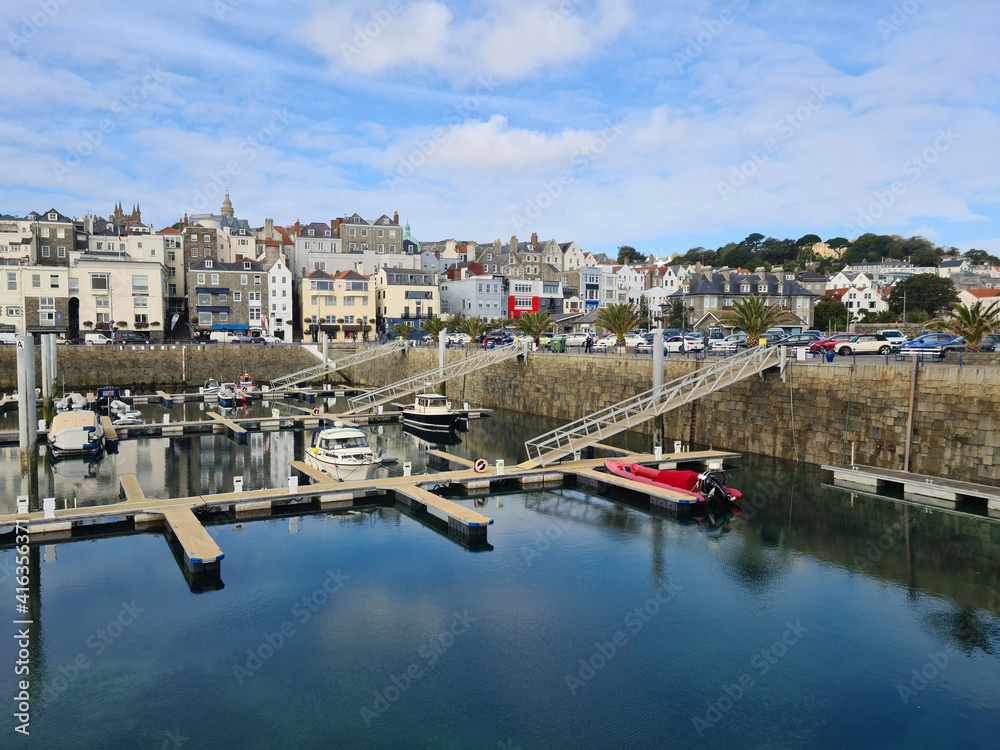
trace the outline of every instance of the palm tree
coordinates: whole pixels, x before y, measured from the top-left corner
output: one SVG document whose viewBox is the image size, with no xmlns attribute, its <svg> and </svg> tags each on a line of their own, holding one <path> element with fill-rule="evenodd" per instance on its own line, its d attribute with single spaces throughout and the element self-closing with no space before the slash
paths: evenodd
<svg viewBox="0 0 1000 750">
<path fill-rule="evenodd" d="M 868 313 L 864 322 L 882 324 L 896 323 L 898 318 L 897 314 L 889 310 L 885 310 L 874 313 Z"/>
<path fill-rule="evenodd" d="M 414 330 L 413 325 L 407 322 L 404 322 L 393 325 L 390 330 L 400 338 L 405 339 L 408 334 Z"/>
<path fill-rule="evenodd" d="M 444 320 L 440 318 L 430 318 L 422 320 L 421 324 L 421 329 L 431 334 L 435 341 L 439 340 L 440 333 L 448 327 Z"/>
<path fill-rule="evenodd" d="M 719 319 L 723 325 L 741 330 L 748 335 L 747 346 L 756 346 L 759 342 L 760 337 L 770 328 L 776 325 L 785 313 L 778 305 L 768 305 L 766 297 L 751 296 L 734 301 L 732 311 L 724 313 Z"/>
<path fill-rule="evenodd" d="M 541 335 L 547 332 L 552 325 L 552 321 L 547 311 L 539 311 L 520 315 L 515 322 L 515 330 L 526 335 L 531 336 L 535 343 L 539 345 Z"/>
<path fill-rule="evenodd" d="M 642 315 L 634 303 L 613 303 L 599 309 L 596 322 L 598 326 L 616 335 L 616 346 L 622 346 L 625 342 L 625 335 L 638 326 L 646 322 L 646 317 Z"/>
<path fill-rule="evenodd" d="M 988 307 L 984 308 L 982 300 L 977 300 L 971 307 L 960 303 L 951 303 L 951 309 L 929 325 L 937 330 L 944 330 L 954 335 L 963 337 L 968 343 L 968 351 L 979 351 L 979 341 L 989 332 L 1000 325 L 1000 302 L 993 301 Z"/>
<path fill-rule="evenodd" d="M 467 317 L 462 316 L 456 325 L 455 331 L 468 335 L 473 342 L 478 341 L 481 336 L 486 332 L 488 323 L 485 318 L 477 316 Z"/>
</svg>

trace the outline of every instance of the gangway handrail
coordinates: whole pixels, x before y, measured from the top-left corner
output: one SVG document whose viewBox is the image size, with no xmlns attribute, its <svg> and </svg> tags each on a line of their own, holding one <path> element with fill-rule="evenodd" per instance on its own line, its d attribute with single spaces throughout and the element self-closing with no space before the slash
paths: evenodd
<svg viewBox="0 0 1000 750">
<path fill-rule="evenodd" d="M 645 421 L 651 418 L 781 363 L 784 347 L 753 347 L 747 351 L 700 369 L 657 387 L 653 388 L 543 434 L 524 443 L 529 459 L 543 466 L 559 460 L 585 447 Z"/>
<path fill-rule="evenodd" d="M 393 400 L 425 388 L 430 388 L 448 380 L 465 375 L 526 353 L 528 349 L 528 341 L 520 341 L 486 350 L 479 354 L 457 360 L 448 364 L 443 368 L 437 367 L 406 379 L 365 393 L 349 399 L 350 409 L 344 414 L 349 415 L 372 410 Z"/>
<path fill-rule="evenodd" d="M 407 346 L 405 340 L 399 339 L 384 344 L 365 347 L 347 356 L 326 362 L 297 372 L 282 376 L 271 381 L 271 389 L 286 387 L 298 382 L 312 380 L 327 374 L 377 358 L 403 349 Z"/>
</svg>

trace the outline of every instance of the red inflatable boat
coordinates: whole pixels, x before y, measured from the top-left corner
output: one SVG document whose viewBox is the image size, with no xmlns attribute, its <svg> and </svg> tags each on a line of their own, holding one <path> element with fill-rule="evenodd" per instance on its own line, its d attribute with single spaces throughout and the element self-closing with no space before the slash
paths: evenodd
<svg viewBox="0 0 1000 750">
<path fill-rule="evenodd" d="M 638 464 L 619 461 L 605 460 L 605 466 L 612 474 L 645 484 L 686 493 L 690 499 L 677 501 L 695 504 L 714 502 L 738 502 L 742 496 L 738 490 L 726 487 L 720 479 L 710 472 L 700 474 L 696 471 L 684 470 L 660 470 Z"/>
</svg>

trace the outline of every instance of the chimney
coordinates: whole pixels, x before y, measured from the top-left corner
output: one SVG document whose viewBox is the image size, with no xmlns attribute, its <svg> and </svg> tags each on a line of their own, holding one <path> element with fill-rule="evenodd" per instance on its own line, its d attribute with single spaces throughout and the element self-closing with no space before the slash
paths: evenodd
<svg viewBox="0 0 1000 750">
<path fill-rule="evenodd" d="M 394 211 L 394 215 L 393 219 L 395 224 L 399 225 L 399 216 L 398 211 Z"/>
<path fill-rule="evenodd" d="M 538 245 L 538 241 L 537 232 L 533 232 L 531 236 L 531 242 L 537 249 Z"/>
<path fill-rule="evenodd" d="M 271 239 L 274 232 L 274 221 L 270 218 L 265 218 L 265 239 Z"/>
<path fill-rule="evenodd" d="M 516 235 L 512 235 L 510 242 L 510 249 L 512 253 L 517 251 L 517 239 Z"/>
<path fill-rule="evenodd" d="M 331 235 L 335 230 L 335 220 L 331 220 L 330 223 Z"/>
<path fill-rule="evenodd" d="M 501 241 L 498 239 L 494 241 L 494 251 L 496 254 L 500 254 L 501 250 Z"/>
</svg>

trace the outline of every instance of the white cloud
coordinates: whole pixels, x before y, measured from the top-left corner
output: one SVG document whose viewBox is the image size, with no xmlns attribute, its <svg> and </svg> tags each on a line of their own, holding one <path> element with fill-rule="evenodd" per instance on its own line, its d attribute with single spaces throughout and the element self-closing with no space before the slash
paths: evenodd
<svg viewBox="0 0 1000 750">
<path fill-rule="evenodd" d="M 596 10 L 584 16 L 586 0 L 490 0 L 485 13 L 477 18 L 457 19 L 447 4 L 433 0 L 420 0 L 403 5 L 402 0 L 392 0 L 384 6 L 373 9 L 369 4 L 343 4 L 322 9 L 297 31 L 298 38 L 329 60 L 332 67 L 339 72 L 375 75 L 397 70 L 408 73 L 429 71 L 463 83 L 484 76 L 517 81 L 543 67 L 583 61 L 602 45 L 614 39 L 633 19 L 626 0 L 598 0 Z"/>
</svg>

